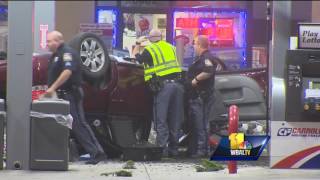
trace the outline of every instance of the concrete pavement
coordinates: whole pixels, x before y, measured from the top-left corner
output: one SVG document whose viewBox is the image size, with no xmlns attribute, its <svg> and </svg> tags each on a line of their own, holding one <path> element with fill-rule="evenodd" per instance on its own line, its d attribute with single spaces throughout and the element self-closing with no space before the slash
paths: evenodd
<svg viewBox="0 0 320 180">
<path fill-rule="evenodd" d="M 71 163 L 69 166 L 69 171 L 62 172 L 52 171 L 34 171 L 12 170 L 8 170 L 0 171 L 0 180 L 86 180 L 93 179 L 98 180 L 102 179 L 119 180 L 123 179 L 130 180 L 194 180 L 192 179 L 201 180 L 208 180 L 215 179 L 219 180 L 234 179 L 246 180 L 250 179 L 263 180 L 267 179 L 270 180 L 279 180 L 283 179 L 290 180 L 320 180 L 320 170 L 289 170 L 269 169 L 266 165 L 257 166 L 240 163 L 237 174 L 228 174 L 227 167 L 223 170 L 215 172 L 196 172 L 194 167 L 196 164 L 192 161 L 174 161 L 174 160 L 162 162 L 135 162 L 136 169 L 131 170 L 134 176 L 130 177 L 101 176 L 100 173 L 112 172 L 121 170 L 124 162 L 116 160 L 109 161 L 102 162 L 97 165 L 85 165 L 81 162 Z"/>
</svg>

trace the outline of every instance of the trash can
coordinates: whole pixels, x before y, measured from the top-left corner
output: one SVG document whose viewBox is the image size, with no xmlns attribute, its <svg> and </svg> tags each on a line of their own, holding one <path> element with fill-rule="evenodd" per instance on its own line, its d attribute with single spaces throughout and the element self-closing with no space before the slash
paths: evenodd
<svg viewBox="0 0 320 180">
<path fill-rule="evenodd" d="M 35 100 L 32 104 L 31 110 L 30 141 L 30 170 L 55 170 L 60 171 L 68 170 L 69 150 L 69 130 L 67 126 L 61 124 L 61 117 L 65 117 L 70 114 L 70 109 L 69 102 L 61 100 L 53 101 L 41 101 Z M 60 118 L 57 118 L 58 114 Z"/>
<path fill-rule="evenodd" d="M 4 142 L 4 129 L 5 113 L 5 107 L 4 100 L 2 99 L 0 99 L 0 170 L 4 169 L 3 168 L 3 158 Z"/>
</svg>

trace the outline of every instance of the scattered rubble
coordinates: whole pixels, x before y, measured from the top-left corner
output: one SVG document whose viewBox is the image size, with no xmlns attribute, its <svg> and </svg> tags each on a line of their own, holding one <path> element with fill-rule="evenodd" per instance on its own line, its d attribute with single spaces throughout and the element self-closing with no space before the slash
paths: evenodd
<svg viewBox="0 0 320 180">
<path fill-rule="evenodd" d="M 222 170 L 225 168 L 222 165 L 217 163 L 213 161 L 210 161 L 206 159 L 202 159 L 200 165 L 195 166 L 197 172 L 204 172 L 217 171 Z"/>
<path fill-rule="evenodd" d="M 128 161 L 124 164 L 123 169 L 136 169 L 135 164 L 135 162 L 131 160 Z"/>
<path fill-rule="evenodd" d="M 112 172 L 106 173 L 101 173 L 101 176 L 109 176 L 110 175 L 115 176 L 128 177 L 132 177 L 132 172 L 131 171 L 121 170 L 119 171 Z"/>
<path fill-rule="evenodd" d="M 111 172 L 105 173 L 101 173 L 101 176 L 108 176 L 110 175 L 115 176 L 128 177 L 132 177 L 132 172 L 130 171 L 124 170 L 120 170 L 118 171 Z M 125 169 L 136 169 L 135 164 L 135 162 L 131 160 L 128 161 L 124 164 L 122 168 Z"/>
</svg>

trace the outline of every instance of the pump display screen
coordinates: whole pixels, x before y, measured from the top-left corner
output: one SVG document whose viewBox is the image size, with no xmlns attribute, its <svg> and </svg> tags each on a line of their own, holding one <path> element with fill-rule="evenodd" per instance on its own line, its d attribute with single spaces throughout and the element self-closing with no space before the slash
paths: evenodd
<svg viewBox="0 0 320 180">
<path fill-rule="evenodd" d="M 312 82 L 312 89 L 320 89 L 320 82 Z"/>
<path fill-rule="evenodd" d="M 305 89 L 305 98 L 320 98 L 320 81 L 316 81 L 310 80 L 308 83 L 308 88 Z"/>
</svg>

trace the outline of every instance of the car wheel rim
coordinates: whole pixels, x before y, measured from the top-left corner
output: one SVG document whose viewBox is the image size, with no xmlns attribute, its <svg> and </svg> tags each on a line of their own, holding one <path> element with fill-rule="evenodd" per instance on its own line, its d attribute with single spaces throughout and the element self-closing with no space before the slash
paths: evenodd
<svg viewBox="0 0 320 180">
<path fill-rule="evenodd" d="M 102 46 L 96 39 L 92 38 L 86 38 L 81 44 L 80 52 L 80 56 L 82 64 L 86 67 L 92 72 L 96 72 L 100 71 L 103 67 L 105 63 L 105 54 L 104 50 Z"/>
</svg>

